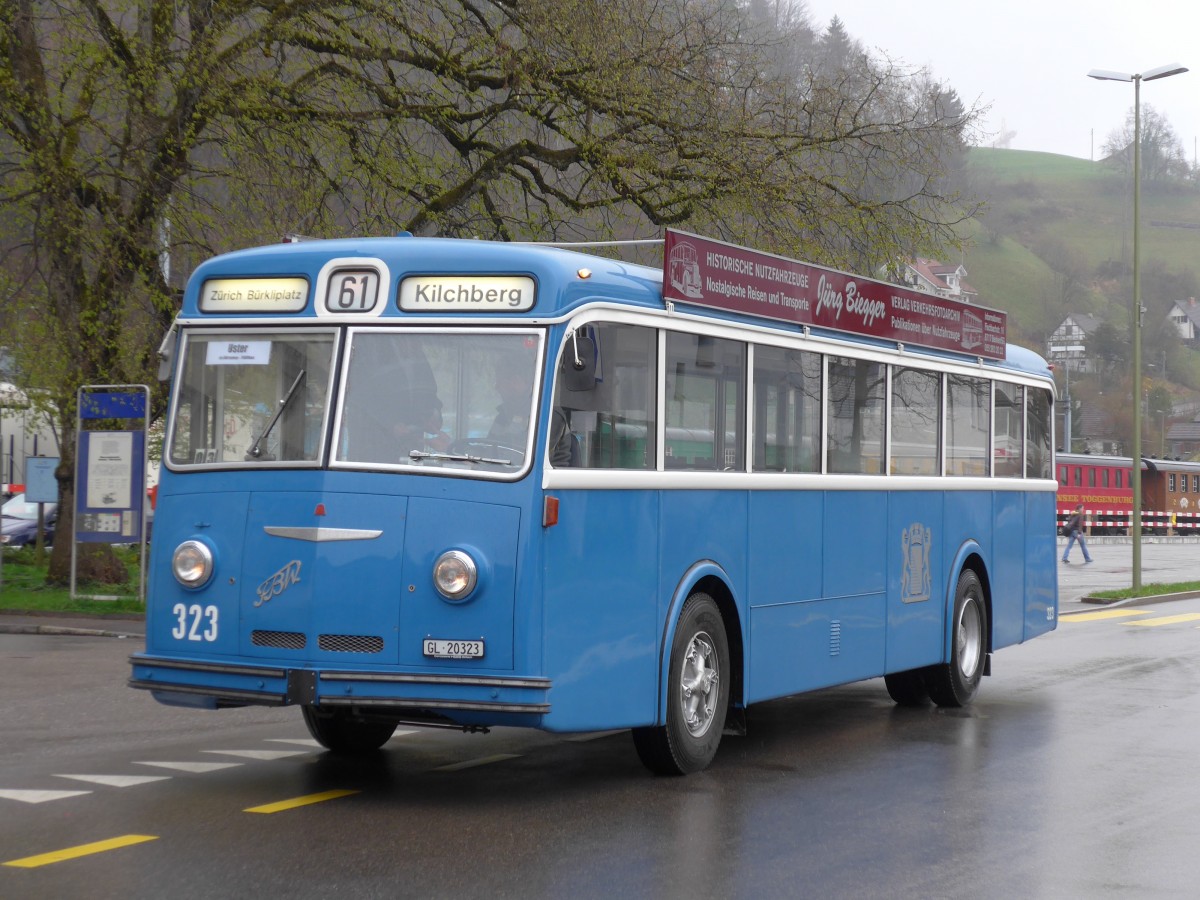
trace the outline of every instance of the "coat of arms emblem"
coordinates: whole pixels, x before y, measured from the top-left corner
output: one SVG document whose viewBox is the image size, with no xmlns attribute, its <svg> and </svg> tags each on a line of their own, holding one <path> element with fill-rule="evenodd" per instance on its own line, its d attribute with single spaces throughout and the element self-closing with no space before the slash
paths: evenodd
<svg viewBox="0 0 1200 900">
<path fill-rule="evenodd" d="M 901 587 L 901 600 L 905 603 L 917 602 L 929 600 L 931 595 L 931 577 L 929 561 L 931 529 L 919 523 L 914 523 L 902 532 L 902 545 L 903 565 Z"/>
</svg>

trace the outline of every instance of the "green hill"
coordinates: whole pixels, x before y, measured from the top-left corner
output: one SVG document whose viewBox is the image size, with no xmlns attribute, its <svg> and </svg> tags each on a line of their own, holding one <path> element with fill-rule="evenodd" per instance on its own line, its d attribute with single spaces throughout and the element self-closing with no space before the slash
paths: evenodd
<svg viewBox="0 0 1200 900">
<path fill-rule="evenodd" d="M 971 243 L 964 260 L 970 283 L 979 291 L 980 303 L 1010 312 L 1010 340 L 1043 350 L 1047 334 L 1070 312 L 1091 312 L 1126 330 L 1132 294 L 1132 176 L 1108 164 L 1047 153 L 975 147 L 968 152 L 964 192 L 983 199 L 987 207 L 962 233 Z M 1141 244 L 1142 298 L 1147 310 L 1144 327 L 1148 343 L 1158 333 L 1171 302 L 1195 295 L 1200 279 L 1200 190 L 1190 182 L 1165 185 L 1143 182 Z"/>
</svg>

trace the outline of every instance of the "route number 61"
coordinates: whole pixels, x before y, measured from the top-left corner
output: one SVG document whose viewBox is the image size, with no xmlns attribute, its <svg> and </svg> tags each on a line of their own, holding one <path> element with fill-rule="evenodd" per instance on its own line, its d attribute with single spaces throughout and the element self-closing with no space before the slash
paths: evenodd
<svg viewBox="0 0 1200 900">
<path fill-rule="evenodd" d="M 202 641 L 217 641 L 219 611 L 216 605 L 207 605 L 176 603 L 171 611 L 176 619 L 176 624 L 170 635 L 177 640 Z"/>
</svg>

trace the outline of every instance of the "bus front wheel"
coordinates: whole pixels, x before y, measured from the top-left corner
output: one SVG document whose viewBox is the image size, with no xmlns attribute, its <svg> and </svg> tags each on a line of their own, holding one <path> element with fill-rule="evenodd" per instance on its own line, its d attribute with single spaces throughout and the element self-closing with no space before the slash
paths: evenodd
<svg viewBox="0 0 1200 900">
<path fill-rule="evenodd" d="M 397 720 L 358 717 L 351 709 L 337 708 L 324 710 L 312 705 L 303 705 L 302 710 L 304 721 L 312 737 L 333 753 L 350 754 L 360 754 L 378 750 L 391 738 L 397 725 Z"/>
<path fill-rule="evenodd" d="M 632 729 L 633 740 L 640 759 L 650 771 L 663 775 L 684 775 L 704 769 L 714 757 L 723 732 L 729 698 L 730 656 L 724 623 L 715 601 L 707 593 L 695 592 L 685 603 L 673 640 L 668 673 L 667 715 L 665 725 Z"/>
<path fill-rule="evenodd" d="M 959 578 L 955 595 L 950 659 L 947 663 L 930 667 L 926 680 L 930 696 L 939 707 L 961 707 L 970 703 L 978 689 L 983 672 L 987 651 L 988 616 L 981 583 L 973 569 L 964 569 Z"/>
</svg>

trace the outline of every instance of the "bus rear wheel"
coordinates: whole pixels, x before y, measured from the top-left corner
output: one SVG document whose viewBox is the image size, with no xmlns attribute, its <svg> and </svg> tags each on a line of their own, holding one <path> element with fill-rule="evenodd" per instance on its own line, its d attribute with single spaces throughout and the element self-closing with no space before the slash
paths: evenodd
<svg viewBox="0 0 1200 900">
<path fill-rule="evenodd" d="M 926 682 L 930 696 L 939 707 L 961 707 L 969 704 L 977 692 L 983 672 L 987 651 L 988 616 L 981 583 L 973 569 L 963 569 L 956 588 L 951 639 L 951 654 L 948 662 L 930 667 L 926 673 Z"/>
<path fill-rule="evenodd" d="M 714 757 L 722 735 L 728 706 L 730 671 L 730 656 L 724 623 L 715 601 L 707 593 L 695 592 L 685 602 L 673 639 L 668 674 L 667 716 L 665 725 L 633 729 L 632 736 L 639 758 L 650 771 L 664 775 L 684 775 L 705 769 Z"/>
<path fill-rule="evenodd" d="M 929 689 L 926 682 L 925 669 L 915 669 L 895 673 L 891 673 L 884 676 L 885 684 L 888 694 L 897 705 L 908 707 L 915 707 L 927 705 L 930 699 Z"/>
<path fill-rule="evenodd" d="M 378 750 L 391 738 L 398 723 L 397 719 L 379 718 L 366 718 L 356 715 L 351 709 L 337 708 L 327 710 L 311 705 L 303 705 L 302 710 L 304 721 L 312 737 L 329 750 L 341 754 L 361 754 Z"/>
</svg>

